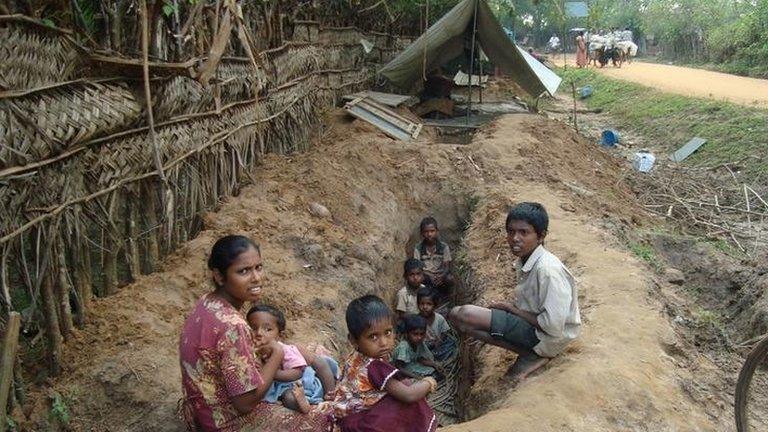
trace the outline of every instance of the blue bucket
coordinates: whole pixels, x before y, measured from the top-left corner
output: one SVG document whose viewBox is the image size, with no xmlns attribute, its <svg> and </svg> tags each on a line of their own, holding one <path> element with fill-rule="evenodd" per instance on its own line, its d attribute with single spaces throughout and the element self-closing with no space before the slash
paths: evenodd
<svg viewBox="0 0 768 432">
<path fill-rule="evenodd" d="M 602 145 L 610 147 L 614 146 L 620 142 L 620 136 L 619 132 L 613 129 L 607 129 L 602 132 L 602 138 L 601 143 Z"/>
<path fill-rule="evenodd" d="M 590 85 L 586 85 L 580 89 L 580 98 L 583 99 L 590 97 L 593 93 L 593 89 Z"/>
</svg>

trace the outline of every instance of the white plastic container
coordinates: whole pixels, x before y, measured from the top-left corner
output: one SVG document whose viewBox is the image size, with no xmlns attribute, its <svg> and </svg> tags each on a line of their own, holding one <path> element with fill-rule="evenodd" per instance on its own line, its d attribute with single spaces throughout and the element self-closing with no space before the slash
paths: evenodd
<svg viewBox="0 0 768 432">
<path fill-rule="evenodd" d="M 642 150 L 636 153 L 635 153 L 632 165 L 635 170 L 646 173 L 650 172 L 655 162 L 655 156 L 651 153 L 646 150 Z"/>
</svg>

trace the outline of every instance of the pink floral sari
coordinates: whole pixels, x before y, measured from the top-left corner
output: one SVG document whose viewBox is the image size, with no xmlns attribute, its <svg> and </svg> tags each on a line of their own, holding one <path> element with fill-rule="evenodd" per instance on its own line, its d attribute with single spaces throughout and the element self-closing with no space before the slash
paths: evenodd
<svg viewBox="0 0 768 432">
<path fill-rule="evenodd" d="M 260 364 L 255 353 L 251 330 L 241 313 L 227 302 L 209 294 L 200 299 L 192 312 L 187 318 L 182 331 L 180 343 L 180 358 L 182 375 L 184 419 L 191 428 L 207 431 L 328 431 L 331 427 L 330 413 L 317 410 L 305 415 L 284 408 L 280 405 L 262 402 L 250 413 L 240 415 L 231 403 L 231 398 L 252 391 L 264 383 L 259 371 Z"/>
</svg>

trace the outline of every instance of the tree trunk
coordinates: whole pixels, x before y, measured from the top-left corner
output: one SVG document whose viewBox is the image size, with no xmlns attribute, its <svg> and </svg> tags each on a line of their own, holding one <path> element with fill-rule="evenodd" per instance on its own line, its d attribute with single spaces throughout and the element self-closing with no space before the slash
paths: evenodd
<svg viewBox="0 0 768 432">
<path fill-rule="evenodd" d="M 84 240 L 85 235 L 81 230 L 81 225 L 76 222 L 74 237 L 70 243 L 70 267 L 74 269 L 74 279 L 79 301 L 79 306 L 75 318 L 77 326 L 80 327 L 84 325 L 87 312 L 90 306 L 93 294 L 91 270 L 91 258 L 90 249 Z M 80 221 L 80 209 L 79 206 L 75 208 L 75 220 Z"/>
<path fill-rule="evenodd" d="M 62 340 L 54 292 L 52 272 L 47 271 L 40 275 L 42 278 L 41 294 L 43 307 L 42 313 L 46 323 L 46 334 L 48 339 L 50 360 L 50 368 L 52 376 L 58 376 L 61 372 Z"/>
<path fill-rule="evenodd" d="M 160 262 L 160 250 L 158 238 L 158 234 L 161 228 L 159 225 L 157 216 L 158 200 L 157 194 L 153 186 L 152 182 L 145 182 L 146 208 L 146 224 L 148 233 L 147 240 L 147 255 L 149 263 L 149 267 L 148 272 L 152 272 Z"/>
<path fill-rule="evenodd" d="M 104 256 L 103 269 L 104 276 L 103 285 L 103 292 L 105 296 L 114 295 L 117 291 L 118 284 L 117 265 L 117 261 L 119 246 L 118 242 L 114 240 L 112 233 L 107 232 L 104 236 L 105 241 L 103 245 L 104 249 L 103 256 Z"/>
<path fill-rule="evenodd" d="M 132 189 L 128 196 L 127 209 L 128 207 L 128 249 L 126 254 L 131 277 L 134 281 L 141 275 L 141 261 L 139 249 L 139 244 L 140 232 L 139 228 L 140 218 L 140 207 L 141 203 L 138 192 L 138 187 Z"/>
<path fill-rule="evenodd" d="M 123 19 L 122 12 L 124 0 L 115 0 L 113 1 L 107 1 L 105 7 L 107 13 L 109 17 L 109 33 L 111 41 L 111 48 L 117 52 L 122 52 L 122 21 Z"/>
<path fill-rule="evenodd" d="M 59 240 L 56 246 L 58 274 L 58 284 L 56 284 L 56 294 L 57 300 L 61 333 L 64 339 L 67 340 L 72 330 L 73 326 L 71 308 L 69 298 L 71 287 L 68 277 L 67 264 L 61 241 Z"/>
</svg>

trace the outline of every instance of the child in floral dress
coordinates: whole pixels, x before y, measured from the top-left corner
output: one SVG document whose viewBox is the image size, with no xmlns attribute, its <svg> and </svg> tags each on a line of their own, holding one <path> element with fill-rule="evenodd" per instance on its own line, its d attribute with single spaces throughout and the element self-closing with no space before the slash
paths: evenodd
<svg viewBox="0 0 768 432">
<path fill-rule="evenodd" d="M 334 416 L 342 432 L 431 432 L 437 429 L 437 422 L 433 410 L 428 406 L 425 397 L 437 387 L 436 381 L 430 377 L 415 381 L 405 378 L 401 372 L 387 361 L 394 347 L 395 337 L 392 312 L 380 298 L 373 295 L 366 295 L 352 301 L 347 307 L 346 316 L 349 340 L 355 349 L 345 363 L 334 401 Z"/>
</svg>

